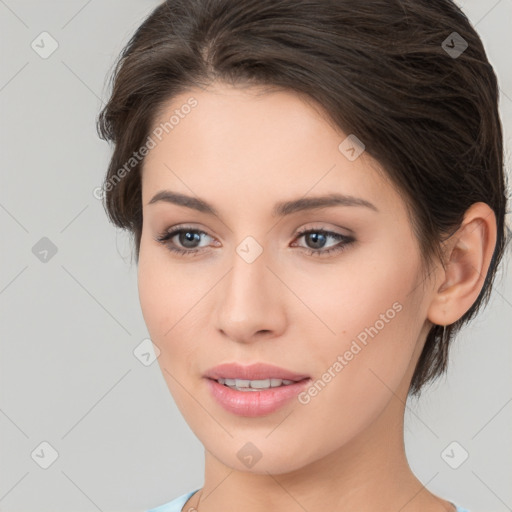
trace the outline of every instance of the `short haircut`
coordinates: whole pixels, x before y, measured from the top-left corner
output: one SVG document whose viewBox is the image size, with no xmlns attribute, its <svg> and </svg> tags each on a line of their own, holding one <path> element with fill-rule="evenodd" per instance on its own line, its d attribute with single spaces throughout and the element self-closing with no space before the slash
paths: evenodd
<svg viewBox="0 0 512 512">
<path fill-rule="evenodd" d="M 498 108 L 498 83 L 479 36 L 459 8 L 450 0 L 367 0 L 360 2 L 344 0 L 168 0 L 159 5 L 143 22 L 119 56 L 111 77 L 111 97 L 97 119 L 100 137 L 115 144 L 104 185 L 104 205 L 111 222 L 132 232 L 138 262 L 142 226 L 141 176 L 144 160 L 136 160 L 127 172 L 126 164 L 144 143 L 169 101 L 180 93 L 218 81 L 237 86 L 260 86 L 296 92 L 320 105 L 336 127 L 360 139 L 404 199 L 420 250 L 426 277 L 430 274 L 435 257 L 443 263 L 442 242 L 459 228 L 467 209 L 476 202 L 486 202 L 497 216 L 497 242 L 480 295 L 469 310 L 443 333 L 443 326 L 432 325 L 413 375 L 409 392 L 414 395 L 447 369 L 449 344 L 454 334 L 489 300 L 494 277 L 506 245 L 505 217 L 507 201 L 503 154 L 503 134 Z"/>
</svg>

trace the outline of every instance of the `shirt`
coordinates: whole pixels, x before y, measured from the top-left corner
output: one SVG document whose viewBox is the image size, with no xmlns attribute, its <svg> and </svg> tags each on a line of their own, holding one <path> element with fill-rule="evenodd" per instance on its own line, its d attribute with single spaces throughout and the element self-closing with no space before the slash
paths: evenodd
<svg viewBox="0 0 512 512">
<path fill-rule="evenodd" d="M 195 490 L 185 494 L 167 503 L 147 511 L 145 512 L 182 512 L 182 507 L 183 507 L 188 500 L 193 494 L 200 489 Z M 460 507 L 452 503 L 456 508 L 456 512 L 469 512 L 468 510 Z M 183 512 L 194 512 L 194 510 L 189 511 L 185 509 Z"/>
</svg>

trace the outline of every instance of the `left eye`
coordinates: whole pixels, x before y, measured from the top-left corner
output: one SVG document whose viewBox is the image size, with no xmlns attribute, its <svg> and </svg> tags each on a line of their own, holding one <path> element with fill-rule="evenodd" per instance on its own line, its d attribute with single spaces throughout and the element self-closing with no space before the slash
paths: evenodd
<svg viewBox="0 0 512 512">
<path fill-rule="evenodd" d="M 308 229 L 310 230 L 303 231 L 299 233 L 297 239 L 303 238 L 317 246 L 321 244 L 321 248 L 316 247 L 312 248 L 308 247 L 303 247 L 309 255 L 323 256 L 325 255 L 340 252 L 356 240 L 354 238 L 338 233 L 322 229 Z M 327 249 L 324 249 L 324 243 L 329 237 L 339 242 Z"/>
<path fill-rule="evenodd" d="M 297 234 L 296 240 L 303 238 L 317 247 L 306 247 L 299 245 L 298 247 L 304 249 L 308 254 L 320 256 L 344 250 L 347 246 L 355 241 L 355 238 L 322 229 L 310 229 Z M 190 227 L 179 227 L 171 231 L 166 231 L 154 239 L 164 245 L 172 252 L 183 255 L 192 255 L 201 252 L 202 248 L 195 244 L 200 243 L 202 235 L 213 238 L 205 232 Z M 324 247 L 326 241 L 330 238 L 339 242 L 326 250 Z M 172 240 L 177 237 L 178 245 Z"/>
</svg>

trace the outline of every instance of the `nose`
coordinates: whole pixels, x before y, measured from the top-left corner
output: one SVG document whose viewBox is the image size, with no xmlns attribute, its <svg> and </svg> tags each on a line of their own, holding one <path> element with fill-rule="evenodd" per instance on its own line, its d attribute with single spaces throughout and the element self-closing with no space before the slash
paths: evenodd
<svg viewBox="0 0 512 512">
<path fill-rule="evenodd" d="M 237 253 L 233 255 L 231 268 L 217 289 L 215 322 L 218 330 L 226 337 L 238 343 L 250 343 L 258 340 L 275 338 L 281 335 L 286 326 L 285 292 L 286 288 L 276 275 L 275 270 L 269 268 L 267 255 L 264 250 L 254 261 L 246 260 Z"/>
</svg>

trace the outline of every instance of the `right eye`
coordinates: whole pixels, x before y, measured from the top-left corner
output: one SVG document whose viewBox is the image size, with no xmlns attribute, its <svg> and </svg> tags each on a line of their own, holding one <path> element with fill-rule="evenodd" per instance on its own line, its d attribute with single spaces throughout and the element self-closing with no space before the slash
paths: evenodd
<svg viewBox="0 0 512 512">
<path fill-rule="evenodd" d="M 201 236 L 204 235 L 209 236 L 206 232 L 187 226 L 179 226 L 169 231 L 165 231 L 156 237 L 155 240 L 163 245 L 172 252 L 182 255 L 193 255 L 202 251 L 202 248 L 196 248 L 198 247 L 193 245 L 201 241 Z M 172 240 L 176 238 L 179 245 L 178 245 Z"/>
</svg>

